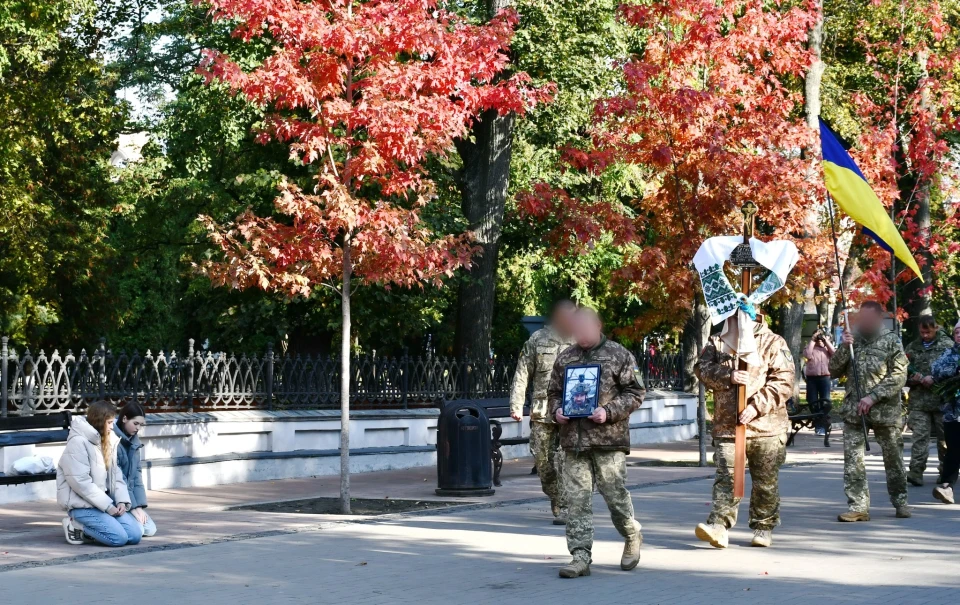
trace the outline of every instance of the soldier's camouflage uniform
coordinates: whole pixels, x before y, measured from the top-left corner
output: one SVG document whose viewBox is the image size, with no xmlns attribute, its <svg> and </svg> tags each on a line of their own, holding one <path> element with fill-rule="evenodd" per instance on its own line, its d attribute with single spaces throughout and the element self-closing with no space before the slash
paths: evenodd
<svg viewBox="0 0 960 605">
<path fill-rule="evenodd" d="M 903 450 L 902 427 L 902 389 L 906 382 L 908 362 L 901 343 L 894 333 L 884 329 L 872 336 L 856 335 L 854 345 L 862 395 L 858 396 L 848 345 L 840 345 L 828 364 L 833 378 L 846 377 L 845 394 L 840 414 L 844 422 L 844 485 L 850 511 L 869 513 L 870 499 L 864 460 L 865 441 L 857 408 L 860 398 L 870 395 L 876 401 L 867 416 L 867 422 L 881 448 L 886 472 L 887 489 L 892 504 L 898 508 L 907 505 L 906 474 L 902 458 Z"/>
<path fill-rule="evenodd" d="M 600 344 L 589 351 L 575 345 L 560 353 L 553 369 L 548 392 L 550 413 L 553 417 L 562 404 L 565 369 L 569 365 L 599 364 L 601 368 L 598 386 L 598 405 L 606 409 L 607 421 L 600 425 L 587 418 L 575 418 L 560 427 L 560 442 L 564 451 L 563 482 L 568 508 L 566 531 L 568 549 L 575 559 L 591 561 L 593 537 L 592 492 L 595 482 L 608 507 L 614 525 L 623 538 L 635 537 L 634 508 L 627 486 L 626 457 L 630 450 L 629 416 L 642 404 L 645 393 L 639 368 L 633 355 L 622 346 L 604 338 Z"/>
<path fill-rule="evenodd" d="M 548 326 L 533 333 L 522 349 L 511 388 L 510 399 L 511 412 L 522 416 L 528 383 L 532 381 L 532 393 L 530 415 L 530 448 L 535 460 L 543 491 L 550 499 L 553 506 L 561 508 L 565 507 L 560 471 L 561 458 L 558 454 L 559 442 L 559 426 L 548 411 L 547 390 L 555 361 L 560 352 L 573 344 L 573 340 L 565 340 L 552 328 Z"/>
<path fill-rule="evenodd" d="M 932 435 L 936 440 L 939 463 L 943 462 L 946 449 L 943 430 L 943 417 L 940 397 L 930 388 L 924 386 L 911 378 L 914 373 L 919 373 L 922 377 L 931 376 L 931 364 L 953 347 L 953 340 L 939 331 L 930 345 L 925 347 L 921 338 L 911 342 L 905 349 L 909 363 L 907 384 L 910 388 L 908 406 L 908 423 L 912 431 L 913 440 L 908 478 L 922 484 L 923 474 L 927 466 L 930 439 Z"/>
<path fill-rule="evenodd" d="M 751 529 L 771 530 L 780 523 L 779 470 L 784 461 L 788 421 L 786 402 L 792 394 L 796 377 L 793 358 L 784 339 L 774 333 L 762 322 L 756 322 L 754 332 L 762 366 L 748 366 L 747 403 L 754 406 L 760 414 L 746 426 L 746 456 L 752 482 L 749 511 L 749 525 Z M 715 406 L 713 431 L 716 471 L 713 493 L 713 507 L 706 523 L 723 525 L 729 529 L 736 524 L 740 499 L 733 496 L 736 427 L 738 422 L 737 385 L 730 383 L 735 361 L 733 356 L 723 351 L 718 337 L 713 337 L 704 349 L 694 371 L 706 387 L 713 390 Z"/>
</svg>

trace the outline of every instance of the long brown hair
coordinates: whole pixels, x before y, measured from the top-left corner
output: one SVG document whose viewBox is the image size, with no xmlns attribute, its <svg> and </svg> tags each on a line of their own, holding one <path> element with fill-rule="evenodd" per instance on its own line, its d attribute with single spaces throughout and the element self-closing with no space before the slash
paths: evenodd
<svg viewBox="0 0 960 605">
<path fill-rule="evenodd" d="M 112 462 L 110 454 L 109 439 L 109 430 L 107 427 L 107 421 L 116 418 L 116 409 L 110 402 L 100 400 L 92 403 L 88 406 L 86 417 L 88 423 L 96 429 L 100 435 L 100 446 L 106 468 L 110 468 Z"/>
</svg>

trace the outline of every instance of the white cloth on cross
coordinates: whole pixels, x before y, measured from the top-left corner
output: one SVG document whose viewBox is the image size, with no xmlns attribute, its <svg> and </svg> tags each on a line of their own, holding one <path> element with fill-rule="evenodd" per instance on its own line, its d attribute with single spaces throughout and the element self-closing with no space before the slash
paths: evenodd
<svg viewBox="0 0 960 605">
<path fill-rule="evenodd" d="M 719 236 L 705 240 L 694 257 L 693 262 L 700 276 L 706 302 L 714 326 L 736 313 L 739 308 L 739 295 L 734 289 L 724 272 L 723 267 L 730 257 L 733 251 L 744 239 L 740 236 Z M 764 242 L 751 237 L 750 246 L 753 258 L 769 272 L 758 287 L 746 298 L 751 304 L 758 305 L 770 298 L 773 294 L 783 287 L 788 275 L 799 259 L 799 254 L 795 245 L 789 241 Z"/>
<path fill-rule="evenodd" d="M 754 335 L 754 327 L 757 323 L 752 320 L 746 312 L 741 309 L 737 313 L 726 320 L 719 339 L 721 344 L 721 351 L 742 360 L 749 365 L 759 366 L 762 362 L 757 347 Z M 740 331 L 739 326 L 749 326 L 747 330 Z"/>
<path fill-rule="evenodd" d="M 756 346 L 753 327 L 755 323 L 740 305 L 742 294 L 735 291 L 723 270 L 724 265 L 729 259 L 735 248 L 744 241 L 741 236 L 721 236 L 706 239 L 694 257 L 693 262 L 700 276 L 707 307 L 714 325 L 727 320 L 720 336 L 722 351 L 745 361 L 749 365 L 760 365 L 761 360 Z M 790 241 L 763 242 L 751 237 L 750 244 L 752 256 L 760 265 L 769 270 L 759 287 L 746 297 L 746 301 L 756 306 L 767 300 L 784 285 L 790 271 L 797 263 L 799 256 L 796 246 Z M 750 329 L 740 330 L 740 326 L 750 326 Z"/>
</svg>

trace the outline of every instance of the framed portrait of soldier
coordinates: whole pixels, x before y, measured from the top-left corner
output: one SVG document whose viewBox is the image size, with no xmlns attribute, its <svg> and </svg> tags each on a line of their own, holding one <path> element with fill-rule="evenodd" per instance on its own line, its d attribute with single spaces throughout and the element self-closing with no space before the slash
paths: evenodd
<svg viewBox="0 0 960 605">
<path fill-rule="evenodd" d="M 572 365 L 565 368 L 562 411 L 563 415 L 569 418 L 579 418 L 588 417 L 593 414 L 598 404 L 600 365 L 592 364 L 590 365 Z"/>
</svg>

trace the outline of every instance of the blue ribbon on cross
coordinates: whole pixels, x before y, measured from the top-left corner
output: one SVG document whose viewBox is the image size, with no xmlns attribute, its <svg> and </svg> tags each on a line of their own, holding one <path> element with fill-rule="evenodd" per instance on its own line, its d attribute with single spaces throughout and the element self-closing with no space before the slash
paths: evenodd
<svg viewBox="0 0 960 605">
<path fill-rule="evenodd" d="M 745 312 L 749 316 L 752 321 L 756 321 L 757 315 L 757 309 L 755 305 L 749 301 L 745 294 L 740 293 L 738 296 L 739 308 Z"/>
</svg>

